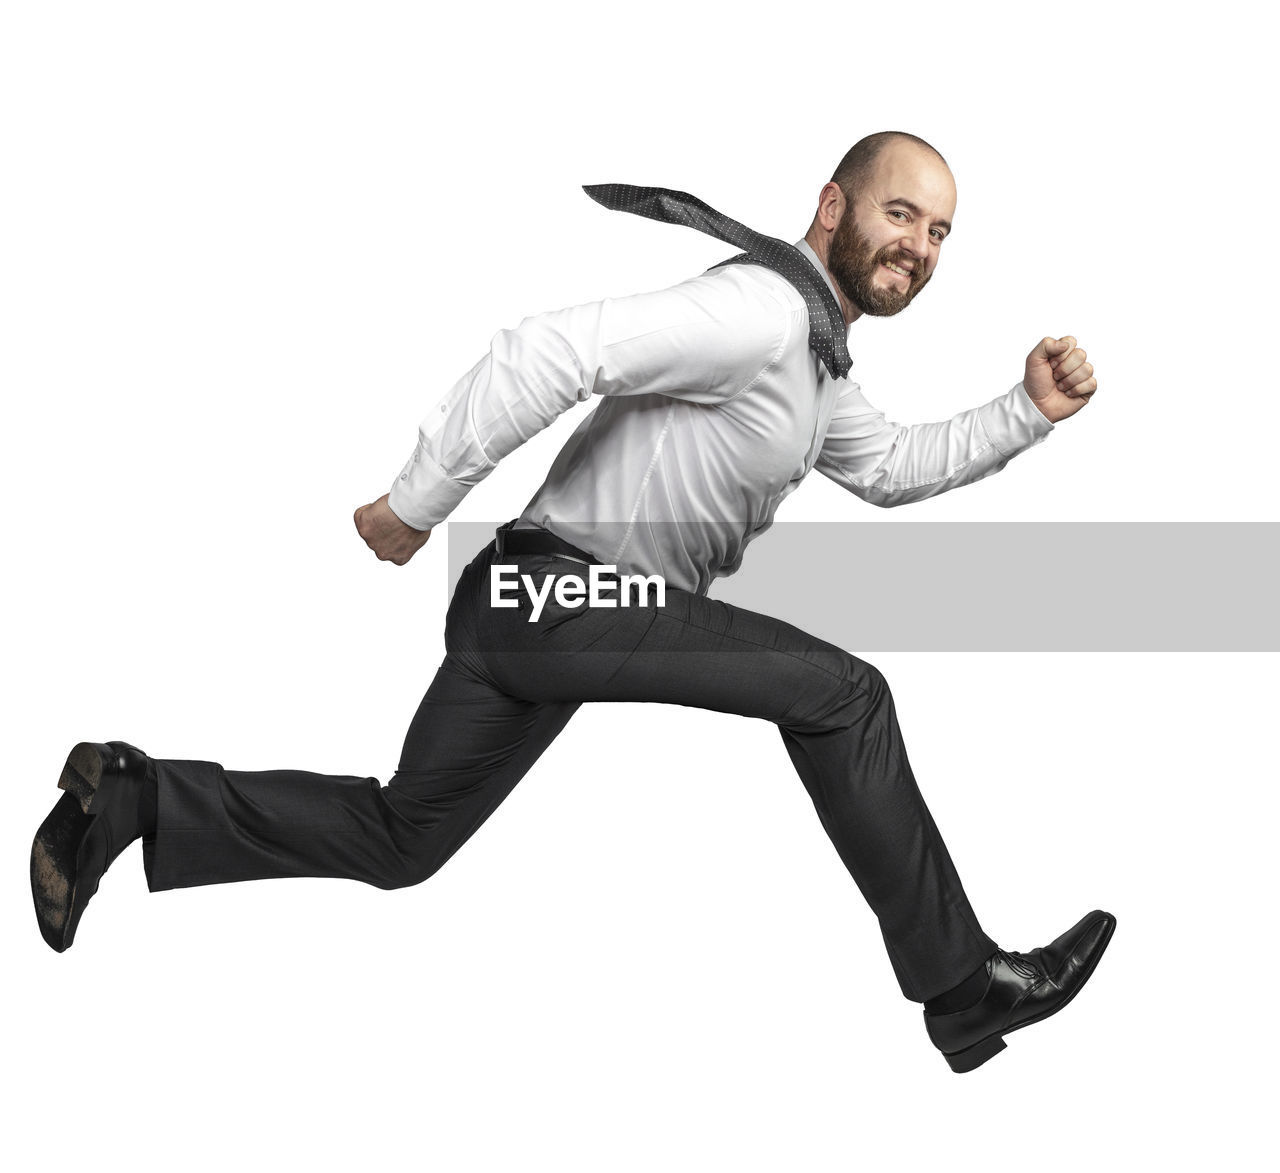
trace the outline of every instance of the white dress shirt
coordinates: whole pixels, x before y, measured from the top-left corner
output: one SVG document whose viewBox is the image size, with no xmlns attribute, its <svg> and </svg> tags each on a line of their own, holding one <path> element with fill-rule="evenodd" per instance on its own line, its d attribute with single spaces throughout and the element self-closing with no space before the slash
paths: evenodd
<svg viewBox="0 0 1280 1173">
<path fill-rule="evenodd" d="M 884 507 L 915 501 L 988 476 L 1053 430 L 1019 384 L 1002 396 L 943 422 L 901 426 L 870 406 L 856 383 L 833 377 L 808 347 L 808 312 L 803 298 L 785 278 L 762 265 L 738 264 L 711 270 L 668 289 L 540 314 L 494 336 L 489 354 L 452 387 L 421 424 L 418 446 L 390 491 L 389 505 L 400 519 L 419 530 L 433 528 L 510 452 L 580 400 L 602 396 L 566 443 L 519 523 L 537 524 L 626 573 L 662 574 L 669 586 L 703 594 L 714 578 L 735 572 L 748 542 L 771 525 L 778 505 L 814 467 L 861 498 Z M 828 273 L 803 240 L 796 245 L 836 292 Z"/>
</svg>

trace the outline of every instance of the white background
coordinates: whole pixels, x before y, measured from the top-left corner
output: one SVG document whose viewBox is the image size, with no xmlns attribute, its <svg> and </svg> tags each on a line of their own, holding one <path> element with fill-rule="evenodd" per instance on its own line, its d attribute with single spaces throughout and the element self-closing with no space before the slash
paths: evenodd
<svg viewBox="0 0 1280 1173">
<path fill-rule="evenodd" d="M 443 650 L 445 535 L 402 570 L 377 562 L 353 534 L 351 510 L 385 491 L 414 445 L 417 420 L 502 329 L 541 309 L 668 285 L 725 257 L 715 240 L 597 208 L 577 185 L 613 181 L 677 186 L 763 231 L 796 240 L 834 163 L 857 137 L 885 127 L 923 134 L 951 160 L 961 193 L 955 231 L 932 286 L 905 315 L 855 328 L 855 374 L 873 402 L 901 420 L 943 417 L 1007 390 L 1042 334 L 1076 333 L 1098 366 L 1097 401 L 997 478 L 931 503 L 881 514 L 814 476 L 781 515 L 903 525 L 918 520 L 1275 520 L 1274 234 L 1272 18 L 1253 6 L 1079 4 L 1038 15 L 1023 5 L 482 5 L 258 3 L 7 5 L 0 32 L 6 549 L 4 886 L 4 1155 L 54 1171 L 118 1161 L 136 1169 L 417 1167 L 454 1170 L 974 1168 L 1031 1161 L 1040 1169 L 1220 1166 L 1261 1156 L 1274 1031 L 1274 656 L 881 655 L 923 788 L 986 927 L 1008 948 L 1039 946 L 1095 906 L 1120 918 L 1112 949 L 1081 1000 L 974 1075 L 955 1077 L 926 1042 L 917 1007 L 900 998 L 871 916 L 829 846 L 771 727 L 694 711 L 628 706 L 587 708 L 474 840 L 426 886 L 394 893 L 318 879 L 146 894 L 136 847 L 111 870 L 69 953 L 55 956 L 37 935 L 26 885 L 27 851 L 68 748 L 80 739 L 128 738 L 154 755 L 390 777 L 408 720 Z M 464 502 L 457 517 L 506 519 L 521 509 L 577 415 L 527 445 Z M 1082 566 L 1075 580 L 1045 584 L 1046 618 L 1106 586 L 1106 567 Z"/>
</svg>

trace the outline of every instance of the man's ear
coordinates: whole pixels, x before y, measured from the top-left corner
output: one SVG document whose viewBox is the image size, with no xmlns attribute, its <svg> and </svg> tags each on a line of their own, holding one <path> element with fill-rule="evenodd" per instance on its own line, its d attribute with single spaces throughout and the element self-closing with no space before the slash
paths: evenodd
<svg viewBox="0 0 1280 1173">
<path fill-rule="evenodd" d="M 848 201 L 839 185 L 833 181 L 825 184 L 820 193 L 817 214 L 818 222 L 823 229 L 829 232 L 833 232 L 845 213 Z"/>
</svg>

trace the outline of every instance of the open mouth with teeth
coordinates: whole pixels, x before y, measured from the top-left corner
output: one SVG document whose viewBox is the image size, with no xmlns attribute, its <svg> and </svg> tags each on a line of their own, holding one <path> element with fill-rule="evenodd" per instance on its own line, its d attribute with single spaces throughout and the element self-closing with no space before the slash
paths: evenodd
<svg viewBox="0 0 1280 1173">
<path fill-rule="evenodd" d="M 881 263 L 891 271 L 897 274 L 910 278 L 912 275 L 911 271 L 903 268 L 887 260 Z"/>
</svg>

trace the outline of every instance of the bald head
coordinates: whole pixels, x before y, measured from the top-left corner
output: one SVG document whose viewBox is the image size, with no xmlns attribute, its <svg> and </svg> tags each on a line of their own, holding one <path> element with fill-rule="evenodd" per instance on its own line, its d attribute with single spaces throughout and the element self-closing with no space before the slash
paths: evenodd
<svg viewBox="0 0 1280 1173">
<path fill-rule="evenodd" d="M 892 144 L 897 145 L 913 144 L 917 148 L 931 153 L 943 166 L 947 166 L 945 158 L 928 142 L 910 133 L 898 131 L 883 131 L 866 136 L 851 147 L 841 160 L 830 180 L 839 185 L 847 198 L 853 200 L 863 190 L 874 173 L 877 162 L 885 148 Z"/>
</svg>

